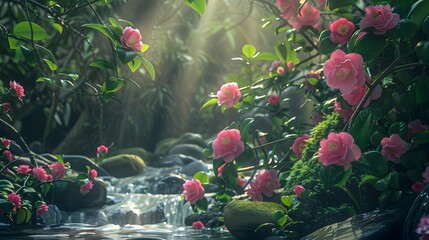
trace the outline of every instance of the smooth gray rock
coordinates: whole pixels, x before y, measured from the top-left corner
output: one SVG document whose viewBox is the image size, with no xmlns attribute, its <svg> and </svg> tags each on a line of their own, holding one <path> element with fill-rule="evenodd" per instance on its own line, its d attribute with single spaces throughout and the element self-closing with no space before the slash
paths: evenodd
<svg viewBox="0 0 429 240">
<path fill-rule="evenodd" d="M 200 160 L 204 160 L 208 158 L 203 154 L 203 149 L 201 146 L 194 144 L 178 144 L 180 145 L 176 145 L 169 150 L 168 154 L 181 154 L 194 157 L 195 158 Z"/>
<path fill-rule="evenodd" d="M 182 167 L 181 171 L 179 172 L 188 176 L 194 176 L 194 174 L 200 171 L 208 172 L 208 168 L 207 164 L 201 161 L 196 160 Z"/>
</svg>

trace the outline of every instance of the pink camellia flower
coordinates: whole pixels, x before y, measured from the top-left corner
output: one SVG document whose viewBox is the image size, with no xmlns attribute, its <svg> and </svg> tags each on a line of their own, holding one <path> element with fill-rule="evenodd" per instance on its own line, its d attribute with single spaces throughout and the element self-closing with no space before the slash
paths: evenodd
<svg viewBox="0 0 429 240">
<path fill-rule="evenodd" d="M 363 64 L 363 59 L 361 55 L 356 53 L 345 54 L 343 51 L 338 49 L 331 54 L 330 59 L 325 62 L 323 67 L 326 78 L 326 84 L 331 88 L 335 88 L 340 90 L 342 94 L 350 94 L 355 88 L 355 86 L 359 87 L 365 84 L 366 76 L 364 71 Z"/>
<path fill-rule="evenodd" d="M 400 16 L 396 13 L 392 13 L 392 10 L 389 4 L 385 5 L 369 6 L 365 8 L 366 15 L 362 19 L 359 24 L 360 29 L 363 30 L 370 27 L 374 28 L 373 34 L 378 35 L 383 35 L 387 31 L 396 27 L 400 20 Z"/>
<path fill-rule="evenodd" d="M 21 85 L 14 81 L 10 81 L 9 85 L 12 90 L 14 90 L 16 97 L 20 99 L 25 96 L 24 92 L 24 88 Z"/>
<path fill-rule="evenodd" d="M 2 106 L 2 112 L 4 113 L 8 113 L 11 108 L 11 104 L 9 103 L 3 103 Z"/>
<path fill-rule="evenodd" d="M 219 105 L 223 105 L 228 108 L 230 108 L 234 106 L 240 100 L 242 95 L 240 91 L 236 82 L 230 82 L 232 83 L 227 83 L 221 86 L 220 90 L 217 92 L 218 104 Z"/>
<path fill-rule="evenodd" d="M 303 134 L 303 135 L 295 139 L 294 144 L 293 142 L 292 148 L 293 152 L 297 155 L 296 156 L 300 158 L 302 154 L 302 152 L 305 147 L 307 143 L 306 141 L 310 138 L 310 135 L 308 134 Z"/>
<path fill-rule="evenodd" d="M 40 216 L 41 215 L 46 214 L 44 213 L 48 212 L 49 206 L 44 203 L 40 205 L 39 205 L 36 211 L 36 215 Z"/>
<path fill-rule="evenodd" d="M 195 229 L 203 229 L 205 227 L 203 223 L 200 221 L 196 221 L 192 223 L 192 228 Z"/>
<path fill-rule="evenodd" d="M 28 165 L 21 165 L 17 167 L 16 170 L 19 174 L 25 175 L 29 173 L 31 171 L 31 167 Z"/>
<path fill-rule="evenodd" d="M 342 94 L 342 97 L 352 106 L 357 107 L 364 97 L 368 88 L 367 89 L 366 85 L 363 85 L 359 87 L 355 85 L 354 91 L 348 94 Z M 375 100 L 381 97 L 382 89 L 380 85 L 377 85 L 371 93 L 371 94 L 363 106 L 365 108 L 368 106 L 371 100 Z"/>
<path fill-rule="evenodd" d="M 283 75 L 285 71 L 284 67 L 280 66 L 279 66 L 276 71 L 277 71 L 278 76 L 279 75 Z"/>
<path fill-rule="evenodd" d="M 48 180 L 48 175 L 43 167 L 39 166 L 40 167 L 34 167 L 32 171 L 34 175 L 38 181 L 43 182 Z"/>
<path fill-rule="evenodd" d="M 231 162 L 244 151 L 245 147 L 243 141 L 241 141 L 241 135 L 238 129 L 230 129 L 228 130 L 223 130 L 217 134 L 217 136 L 212 145 L 213 151 L 213 158 L 216 159 L 222 158 L 226 162 Z"/>
<path fill-rule="evenodd" d="M 408 124 L 408 133 L 411 137 L 412 136 L 419 132 L 428 130 L 428 125 L 423 125 L 420 119 L 415 119 L 417 120 L 411 121 Z"/>
<path fill-rule="evenodd" d="M 18 209 L 21 208 L 21 197 L 17 194 L 14 192 L 13 192 L 9 194 L 8 193 L 7 200 L 14 205 L 14 209 Z"/>
<path fill-rule="evenodd" d="M 191 179 L 193 180 L 186 180 L 184 184 L 183 185 L 183 190 L 184 188 L 183 194 L 185 198 L 185 200 L 189 201 L 192 204 L 196 203 L 199 200 L 204 198 L 205 191 L 200 181 L 196 179 Z"/>
<path fill-rule="evenodd" d="M 290 19 L 295 18 L 298 14 L 298 9 L 300 4 L 299 1 L 295 0 L 276 0 L 276 4 L 277 6 L 280 10 L 281 11 L 280 16 L 285 19 Z"/>
<path fill-rule="evenodd" d="M 424 183 L 422 182 L 415 182 L 411 187 L 414 192 L 418 192 L 417 193 L 422 191 L 424 187 Z"/>
<path fill-rule="evenodd" d="M 245 187 L 246 183 L 246 181 L 240 176 L 239 175 L 237 181 L 238 179 L 238 185 L 243 188 Z"/>
<path fill-rule="evenodd" d="M 268 97 L 267 102 L 273 105 L 278 105 L 279 103 L 280 97 L 276 95 L 271 95 L 273 96 Z"/>
<path fill-rule="evenodd" d="M 10 144 L 10 140 L 6 139 L 2 139 L 2 141 L 4 148 L 9 148 Z"/>
<path fill-rule="evenodd" d="M 108 153 L 109 149 L 109 148 L 104 145 L 99 145 L 101 146 L 97 147 L 97 153 L 100 154 L 104 154 Z"/>
<path fill-rule="evenodd" d="M 293 61 L 289 61 L 287 64 L 288 69 L 289 71 L 293 71 L 293 70 L 295 66 L 294 62 Z"/>
<path fill-rule="evenodd" d="M 343 118 L 343 121 L 346 122 L 350 119 L 353 114 L 354 110 L 351 108 L 344 109 L 341 104 L 341 103 L 336 100 L 334 102 L 334 107 L 335 105 L 334 111 L 339 113 Z"/>
<path fill-rule="evenodd" d="M 138 29 L 135 29 L 131 27 L 126 27 L 123 32 L 123 34 L 120 38 L 120 40 L 122 44 L 125 48 L 131 49 L 135 51 L 140 52 L 142 48 L 142 41 L 141 43 L 142 38 L 140 33 Z"/>
<path fill-rule="evenodd" d="M 346 44 L 348 40 L 353 33 L 355 29 L 355 27 L 353 23 L 344 18 L 341 18 L 331 24 L 329 28 L 330 32 L 331 32 L 330 36 L 330 40 L 335 43 Z"/>
<path fill-rule="evenodd" d="M 422 177 L 424 178 L 423 182 L 428 183 L 429 183 L 429 167 L 426 167 L 425 172 L 422 173 Z"/>
<path fill-rule="evenodd" d="M 97 172 L 95 169 L 92 169 L 88 170 L 88 178 L 92 180 L 96 178 L 98 173 Z"/>
<path fill-rule="evenodd" d="M 253 200 L 258 201 L 263 201 L 263 195 L 268 196 L 266 197 L 271 197 L 276 189 L 280 188 L 280 182 L 277 176 L 276 171 L 272 169 L 270 170 L 269 170 L 264 169 L 259 172 L 254 181 L 251 182 L 250 185 L 251 186 L 247 193 Z"/>
<path fill-rule="evenodd" d="M 320 27 L 320 21 L 319 23 L 320 15 L 320 9 L 319 11 L 316 7 L 312 7 L 308 2 L 306 3 L 305 3 L 301 9 L 299 14 L 297 14 L 295 18 L 288 19 L 288 23 L 295 29 L 299 29 L 303 26 L 312 26 L 317 29 L 321 28 Z"/>
<path fill-rule="evenodd" d="M 86 183 L 80 186 L 80 193 L 84 195 L 88 193 L 89 193 L 89 191 L 93 188 L 93 184 L 92 181 L 87 181 Z"/>
<path fill-rule="evenodd" d="M 49 165 L 50 171 L 51 171 L 53 180 L 60 180 L 64 178 L 65 174 L 65 168 L 64 164 L 57 162 Z"/>
<path fill-rule="evenodd" d="M 327 166 L 334 165 L 342 166 L 345 170 L 349 170 L 351 162 L 356 161 L 361 157 L 361 151 L 359 147 L 354 143 L 354 139 L 349 133 L 345 132 L 335 133 L 332 132 L 328 134 L 327 139 L 323 139 L 320 143 L 320 147 L 318 151 L 319 156 L 319 160 L 323 166 Z"/>
<path fill-rule="evenodd" d="M 398 134 L 393 134 L 389 137 L 391 138 L 386 137 L 381 140 L 382 149 L 381 152 L 384 157 L 389 160 L 393 162 L 398 163 L 400 156 L 408 151 L 409 147 L 409 144 L 403 140 L 401 138 Z"/>
<path fill-rule="evenodd" d="M 251 183 L 250 181 L 250 187 L 247 192 L 247 193 L 251 198 L 252 200 L 257 201 L 263 201 L 263 197 L 262 193 L 255 182 L 256 181 L 252 181 Z"/>
<path fill-rule="evenodd" d="M 296 185 L 296 186 L 293 190 L 293 191 L 296 195 L 298 197 L 298 199 L 301 195 L 305 190 L 305 188 L 301 185 Z"/>
<path fill-rule="evenodd" d="M 12 161 L 13 159 L 13 155 L 12 154 L 9 150 L 5 150 L 3 153 L 3 154 L 6 158 L 8 161 Z"/>
<path fill-rule="evenodd" d="M 53 179 L 52 175 L 48 174 L 47 173 L 46 182 L 52 182 L 53 180 Z"/>
<path fill-rule="evenodd" d="M 272 72 L 278 68 L 282 63 L 280 60 L 276 60 L 272 62 L 270 67 L 269 70 L 271 72 Z"/>
<path fill-rule="evenodd" d="M 429 237 L 429 215 L 425 216 L 425 215 L 421 217 L 417 228 L 416 231 L 417 234 L 424 235 L 418 239 L 427 240 L 427 237 Z M 424 237 L 426 238 L 423 238 Z"/>
</svg>

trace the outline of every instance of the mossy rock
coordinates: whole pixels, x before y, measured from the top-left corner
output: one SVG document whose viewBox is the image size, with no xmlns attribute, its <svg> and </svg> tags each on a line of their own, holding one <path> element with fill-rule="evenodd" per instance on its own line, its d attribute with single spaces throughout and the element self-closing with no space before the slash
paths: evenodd
<svg viewBox="0 0 429 240">
<path fill-rule="evenodd" d="M 154 153 L 159 156 L 163 156 L 168 154 L 168 152 L 172 146 L 176 143 L 178 139 L 176 138 L 167 138 L 157 143 L 155 148 Z"/>
<path fill-rule="evenodd" d="M 113 149 L 108 152 L 107 156 L 110 157 L 123 154 L 129 154 L 138 156 L 145 161 L 145 163 L 149 164 L 149 166 L 151 162 L 155 161 L 156 157 L 156 155 L 151 152 L 144 149 L 142 148 L 137 147 L 133 148 L 127 148 Z"/>
<path fill-rule="evenodd" d="M 142 158 L 136 155 L 128 154 L 123 154 L 115 156 L 106 158 L 99 165 L 108 172 L 112 176 L 120 178 L 138 175 L 138 174 L 142 173 L 145 168 L 146 168 L 146 164 Z"/>
<path fill-rule="evenodd" d="M 272 215 L 277 211 L 286 212 L 286 209 L 280 204 L 269 202 L 262 202 L 241 200 L 237 200 L 229 203 L 224 209 L 224 223 L 233 236 L 239 239 L 261 239 L 272 235 L 271 229 L 276 223 Z M 262 227 L 258 229 L 261 225 L 266 223 L 271 223 L 274 225 Z"/>
</svg>

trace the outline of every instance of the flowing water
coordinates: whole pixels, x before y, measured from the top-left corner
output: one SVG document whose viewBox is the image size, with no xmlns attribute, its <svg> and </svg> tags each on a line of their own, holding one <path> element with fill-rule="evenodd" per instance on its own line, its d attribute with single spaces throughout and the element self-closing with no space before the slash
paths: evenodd
<svg viewBox="0 0 429 240">
<path fill-rule="evenodd" d="M 47 214 L 43 214 L 44 227 L 33 228 L 9 229 L 5 226 L 0 226 L 0 239 L 173 239 L 233 239 L 227 230 L 219 229 L 205 229 L 199 230 L 184 226 L 184 218 L 193 212 L 189 204 L 183 204 L 180 194 L 159 194 L 169 192 L 175 189 L 176 193 L 181 186 L 177 168 L 148 168 L 142 175 L 120 179 L 109 177 L 104 179 L 108 192 L 108 203 L 102 207 L 71 212 L 61 211 L 52 204 Z"/>
</svg>

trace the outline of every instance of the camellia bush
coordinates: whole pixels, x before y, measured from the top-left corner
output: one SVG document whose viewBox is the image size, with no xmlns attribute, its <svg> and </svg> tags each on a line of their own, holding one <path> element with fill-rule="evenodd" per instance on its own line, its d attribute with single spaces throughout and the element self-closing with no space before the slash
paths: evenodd
<svg viewBox="0 0 429 240">
<path fill-rule="evenodd" d="M 299 236 L 310 233 L 318 228 L 382 206 L 391 206 L 406 199 L 415 198 L 429 181 L 429 111 L 429 79 L 428 75 L 429 57 L 429 1 L 391 1 L 308 0 L 304 1 L 288 0 L 272 1 L 259 1 L 273 14 L 264 18 L 264 29 L 273 26 L 280 39 L 271 52 L 260 52 L 251 44 L 243 45 L 242 56 L 233 59 L 242 63 L 241 74 L 230 74 L 226 76 L 226 82 L 202 107 L 202 111 L 236 112 L 238 118 L 218 134 L 205 150 L 205 154 L 213 159 L 213 172 L 207 173 L 200 172 L 184 184 L 184 200 L 190 202 L 196 211 L 211 211 L 205 193 L 205 187 L 215 183 L 219 188 L 212 199 L 224 206 L 234 198 L 246 198 L 250 201 L 276 201 L 286 206 L 287 212 L 276 212 L 273 216 L 277 223 L 273 233 Z M 420 222 L 414 224 L 415 237 L 429 235 L 426 212 Z M 290 106 L 297 103 L 301 104 L 297 109 Z M 290 93 L 302 93 L 298 97 Z"/>
<path fill-rule="evenodd" d="M 67 1 L 39 1 L 26 0 L 22 1 L 1 1 L 2 19 L 0 26 L 2 40 L 1 44 L 8 43 L 8 47 L 1 49 L 9 56 L 0 62 L 6 66 L 2 70 L 2 77 L 13 76 L 20 76 L 25 79 L 27 86 L 34 86 L 34 89 L 25 89 L 21 83 L 12 79 L 1 79 L 4 83 L 0 88 L 0 100 L 1 112 L 0 127 L 1 131 L 0 158 L 0 213 L 2 219 L 15 224 L 36 223 L 36 217 L 48 211 L 47 199 L 52 199 L 53 188 L 56 188 L 56 195 L 68 190 L 68 183 L 80 184 L 80 194 L 86 195 L 93 187 L 97 171 L 87 166 L 87 172 L 81 173 L 73 171 L 69 163 L 65 163 L 61 155 L 55 155 L 57 161 L 53 162 L 31 151 L 20 135 L 9 123 L 13 123 L 11 112 L 21 112 L 40 101 L 47 95 L 51 94 L 53 111 L 48 119 L 48 129 L 57 109 L 61 94 L 70 93 L 97 98 L 101 102 L 107 103 L 113 100 L 120 100 L 113 95 L 121 89 L 124 83 L 138 84 L 126 77 L 120 76 L 124 69 L 134 72 L 143 66 L 151 78 L 155 78 L 154 66 L 142 55 L 150 47 L 143 43 L 141 35 L 131 22 L 109 18 L 104 19 L 95 8 L 109 8 L 111 3 L 104 1 L 80 1 L 72 3 Z M 108 54 L 98 53 L 101 48 L 95 48 L 90 41 L 94 38 L 94 32 L 106 38 L 110 46 Z M 81 17 L 82 9 L 89 9 L 96 22 L 75 26 Z M 94 74 L 94 71 L 103 71 L 109 76 L 99 83 L 88 79 L 86 74 Z M 66 46 L 73 37 L 81 45 L 65 51 L 56 45 L 60 40 Z M 102 144 L 97 150 L 98 154 L 97 162 L 101 161 L 109 149 Z M 83 63 L 88 65 L 83 67 L 72 58 L 77 52 Z M 81 68 L 92 70 L 79 72 Z M 30 72 L 32 76 L 26 76 L 26 71 Z M 18 69 L 11 67 L 21 65 Z"/>
</svg>

